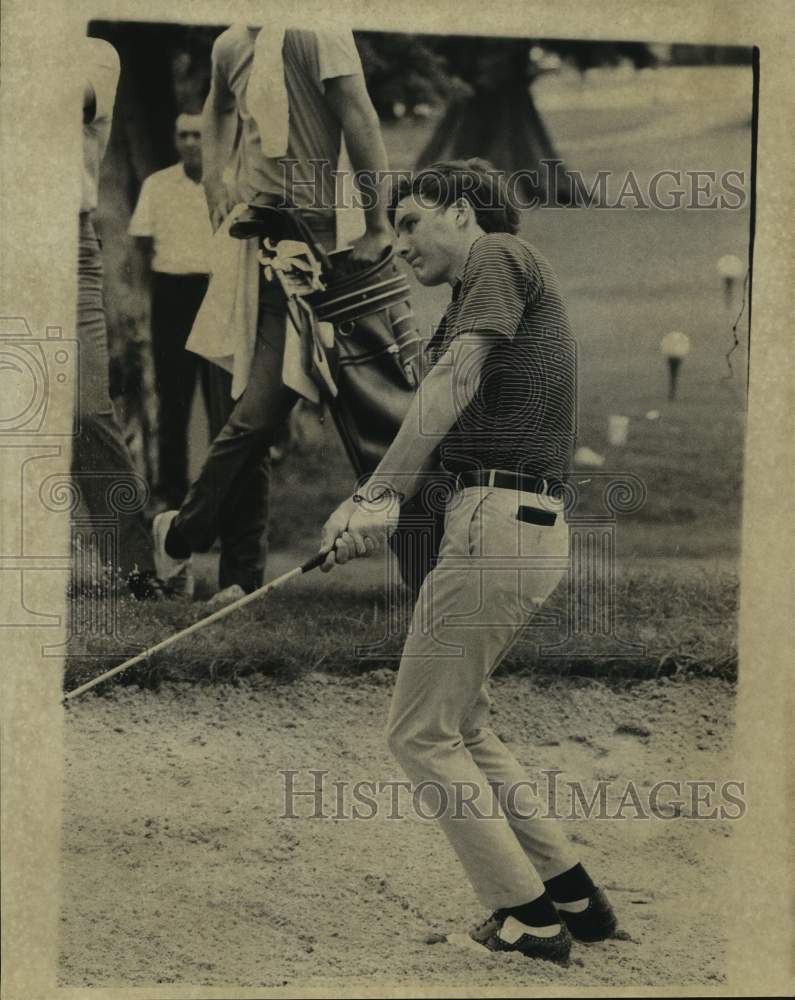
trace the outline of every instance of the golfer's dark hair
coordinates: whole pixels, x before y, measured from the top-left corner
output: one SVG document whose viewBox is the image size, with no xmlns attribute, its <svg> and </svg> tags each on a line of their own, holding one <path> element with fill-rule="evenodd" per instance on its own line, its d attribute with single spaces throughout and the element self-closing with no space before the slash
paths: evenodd
<svg viewBox="0 0 795 1000">
<path fill-rule="evenodd" d="M 401 177 L 393 194 L 389 215 L 393 226 L 398 203 L 405 198 L 413 195 L 437 207 L 446 208 L 463 198 L 472 205 L 477 223 L 486 232 L 504 232 L 516 234 L 519 228 L 519 213 L 510 200 L 502 172 L 485 159 L 472 158 L 464 160 L 438 162 L 422 169 L 411 177 Z"/>
</svg>

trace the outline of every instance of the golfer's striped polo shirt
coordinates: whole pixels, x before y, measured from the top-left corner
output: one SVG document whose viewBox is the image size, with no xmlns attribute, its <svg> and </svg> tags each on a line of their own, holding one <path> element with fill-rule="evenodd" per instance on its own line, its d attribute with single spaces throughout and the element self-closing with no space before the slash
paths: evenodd
<svg viewBox="0 0 795 1000">
<path fill-rule="evenodd" d="M 570 328 L 555 274 L 544 257 L 524 240 L 506 233 L 487 233 L 473 243 L 461 279 L 454 288 L 452 300 L 426 350 L 431 365 L 435 364 L 454 339 L 474 332 L 494 334 L 494 341 L 484 362 L 479 389 L 441 444 L 440 455 L 443 468 L 456 473 L 471 469 L 500 469 L 548 478 L 563 478 L 568 470 L 576 433 L 576 344 Z"/>
</svg>

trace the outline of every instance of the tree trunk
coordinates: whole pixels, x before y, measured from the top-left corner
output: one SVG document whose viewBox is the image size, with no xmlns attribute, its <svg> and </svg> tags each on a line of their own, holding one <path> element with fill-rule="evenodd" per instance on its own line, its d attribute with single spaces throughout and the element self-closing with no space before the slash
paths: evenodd
<svg viewBox="0 0 795 1000">
<path fill-rule="evenodd" d="M 528 43 L 520 39 L 480 41 L 476 48 L 469 41 L 456 49 L 456 55 L 471 89 L 471 95 L 453 99 L 418 159 L 418 166 L 422 167 L 439 160 L 478 157 L 488 160 L 507 175 L 516 174 L 515 192 L 524 201 L 534 198 L 557 197 L 562 202 L 568 201 L 568 187 L 561 163 L 531 95 L 528 62 Z"/>
</svg>

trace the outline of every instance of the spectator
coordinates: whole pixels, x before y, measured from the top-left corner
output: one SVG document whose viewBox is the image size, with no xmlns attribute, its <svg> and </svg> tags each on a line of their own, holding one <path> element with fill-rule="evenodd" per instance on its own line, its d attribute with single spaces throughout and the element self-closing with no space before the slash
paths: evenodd
<svg viewBox="0 0 795 1000">
<path fill-rule="evenodd" d="M 144 180 L 128 232 L 142 244 L 152 271 L 151 296 L 151 337 L 159 411 L 158 435 L 159 449 L 157 496 L 167 507 L 178 507 L 184 498 L 188 483 L 188 426 L 197 377 L 200 381 L 206 409 L 210 409 L 210 363 L 184 347 L 208 285 L 209 243 L 212 234 L 202 184 L 201 138 L 202 120 L 200 115 L 180 114 L 176 120 L 175 141 L 179 162 L 153 173 Z"/>
</svg>

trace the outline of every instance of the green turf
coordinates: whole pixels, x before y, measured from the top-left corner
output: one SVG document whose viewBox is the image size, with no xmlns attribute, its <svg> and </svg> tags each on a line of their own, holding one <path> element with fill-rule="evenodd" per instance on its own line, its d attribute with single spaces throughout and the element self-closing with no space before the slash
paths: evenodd
<svg viewBox="0 0 795 1000">
<path fill-rule="evenodd" d="M 263 673 L 290 681 L 312 670 L 347 675 L 397 667 L 408 624 L 411 601 L 403 590 L 385 591 L 383 587 L 357 588 L 338 583 L 319 588 L 299 583 L 272 594 L 189 637 L 120 676 L 123 683 L 150 683 L 162 680 L 216 681 Z M 567 636 L 566 587 L 562 584 L 544 608 L 544 614 L 528 626 L 501 669 L 550 676 L 584 674 L 606 678 L 643 678 L 692 672 L 734 679 L 737 667 L 735 632 L 737 581 L 735 573 L 714 569 L 685 574 L 637 569 L 619 574 L 612 603 L 616 638 L 635 647 L 600 649 L 581 637 L 573 646 L 555 649 Z M 65 686 L 68 691 L 208 614 L 203 605 L 172 602 L 150 605 L 123 598 L 118 609 L 118 633 L 115 637 L 73 640 L 66 667 Z"/>
</svg>

